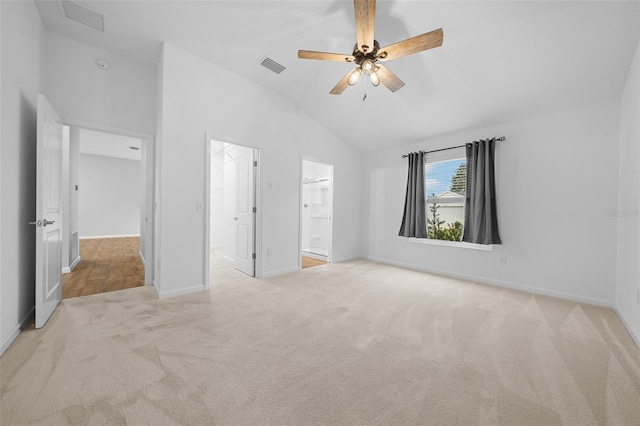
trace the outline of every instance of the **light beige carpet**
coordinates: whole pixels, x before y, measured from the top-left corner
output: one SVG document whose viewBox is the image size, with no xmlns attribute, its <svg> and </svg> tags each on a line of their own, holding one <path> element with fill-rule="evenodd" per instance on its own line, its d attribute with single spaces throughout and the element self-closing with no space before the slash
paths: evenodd
<svg viewBox="0 0 640 426">
<path fill-rule="evenodd" d="M 554 425 L 640 425 L 640 353 L 612 310 L 411 271 L 365 261 L 322 266 L 266 280 L 251 279 L 222 263 L 213 268 L 214 284 L 209 292 L 157 301 L 153 288 L 147 287 L 64 300 L 43 330 L 25 330 L 0 360 L 2 426 L 30 424 L 233 425 L 376 425 L 426 424 L 431 425 Z"/>
</svg>

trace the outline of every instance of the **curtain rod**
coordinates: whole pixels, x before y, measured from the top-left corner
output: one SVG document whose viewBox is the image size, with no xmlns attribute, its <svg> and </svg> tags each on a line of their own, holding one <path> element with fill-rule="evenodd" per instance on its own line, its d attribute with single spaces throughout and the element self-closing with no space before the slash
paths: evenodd
<svg viewBox="0 0 640 426">
<path fill-rule="evenodd" d="M 418 151 L 426 154 L 431 153 L 449 150 L 459 148 L 465 147 L 466 145 L 467 144 L 463 145 L 439 149 L 428 151 Z M 507 139 L 503 136 L 504 137 L 494 138 L 497 141 L 503 141 Z M 408 157 L 408 153 L 407 155 L 402 155 L 402 159 Z"/>
</svg>

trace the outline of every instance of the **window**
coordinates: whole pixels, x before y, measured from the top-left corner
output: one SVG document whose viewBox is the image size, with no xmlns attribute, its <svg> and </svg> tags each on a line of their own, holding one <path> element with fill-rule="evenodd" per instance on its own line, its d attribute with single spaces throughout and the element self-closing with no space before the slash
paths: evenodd
<svg viewBox="0 0 640 426">
<path fill-rule="evenodd" d="M 426 209 L 428 238 L 437 240 L 461 241 L 464 222 L 464 212 L 466 185 L 466 159 L 464 148 L 435 153 L 428 158 L 425 170 Z"/>
</svg>

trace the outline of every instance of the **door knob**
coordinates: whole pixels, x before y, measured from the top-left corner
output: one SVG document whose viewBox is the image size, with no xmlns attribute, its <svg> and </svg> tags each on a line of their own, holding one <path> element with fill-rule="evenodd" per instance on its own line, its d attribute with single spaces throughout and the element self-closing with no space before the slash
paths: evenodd
<svg viewBox="0 0 640 426">
<path fill-rule="evenodd" d="M 48 225 L 55 223 L 55 221 L 49 221 L 45 219 L 43 220 L 38 220 L 31 222 L 27 222 L 31 225 L 34 225 L 38 227 L 45 227 Z"/>
<path fill-rule="evenodd" d="M 237 221 L 238 219 L 238 217 L 234 217 L 233 219 Z"/>
</svg>

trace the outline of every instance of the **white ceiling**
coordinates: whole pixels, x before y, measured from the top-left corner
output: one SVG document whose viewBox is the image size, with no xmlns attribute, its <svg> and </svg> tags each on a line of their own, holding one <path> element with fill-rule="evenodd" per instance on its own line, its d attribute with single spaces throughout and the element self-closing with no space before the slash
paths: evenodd
<svg viewBox="0 0 640 426">
<path fill-rule="evenodd" d="M 297 49 L 351 53 L 355 40 L 353 4 L 351 0 L 315 1 L 102 1 L 84 0 L 86 4 L 104 14 L 105 34 L 63 17 L 56 1 L 38 2 L 38 8 L 47 28 L 156 67 L 162 40 L 204 58 L 276 91 L 351 145 L 364 152 L 405 144 L 456 131 L 484 127 L 540 114 L 619 98 L 639 36 L 639 2 L 603 1 L 378 1 L 375 39 L 383 46 L 441 27 L 445 30 L 443 47 L 387 62 L 386 66 L 407 84 L 394 95 L 382 86 L 366 88 L 367 99 L 363 102 L 364 80 L 339 96 L 329 95 L 329 91 L 350 68 L 348 64 L 297 59 Z M 278 75 L 257 64 L 267 55 L 287 69 Z"/>
<path fill-rule="evenodd" d="M 141 160 L 141 139 L 135 138 L 81 128 L 79 131 L 79 138 L 80 142 L 79 147 L 81 153 L 111 157 L 132 160 Z M 137 148 L 139 149 L 132 149 L 132 147 Z"/>
</svg>

